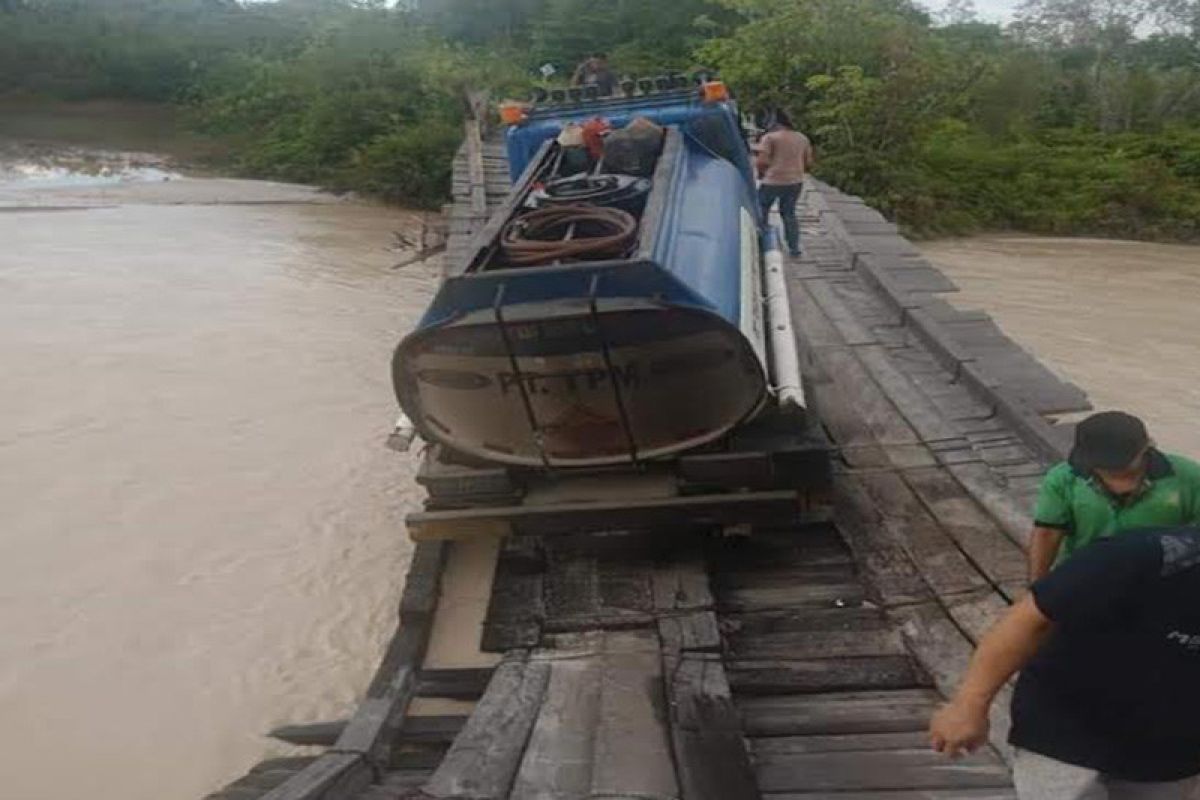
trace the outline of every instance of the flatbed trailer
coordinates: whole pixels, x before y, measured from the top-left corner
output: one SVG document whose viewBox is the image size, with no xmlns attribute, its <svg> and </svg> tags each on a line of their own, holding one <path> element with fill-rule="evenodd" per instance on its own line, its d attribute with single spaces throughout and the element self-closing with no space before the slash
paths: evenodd
<svg viewBox="0 0 1200 800">
<path fill-rule="evenodd" d="M 855 198 L 811 180 L 800 203 L 805 255 L 786 264 L 789 300 L 814 420 L 813 440 L 829 458 L 823 481 L 767 490 L 744 486 L 699 495 L 723 516 L 707 519 L 649 510 L 654 499 L 606 501 L 611 526 L 587 521 L 594 495 L 543 517 L 550 528 L 524 527 L 509 474 L 424 472 L 460 503 L 453 516 L 417 519 L 418 542 L 405 584 L 397 631 L 360 706 L 348 720 L 289 726 L 274 732 L 285 741 L 321 748 L 318 754 L 272 759 L 210 796 L 210 800 L 346 800 L 350 798 L 636 798 L 822 800 L 1012 800 L 1003 697 L 993 718 L 992 745 L 964 761 L 946 762 L 928 751 L 923 734 L 931 710 L 959 681 L 976 641 L 1023 589 L 1027 512 L 1041 471 L 1062 455 L 1071 430 L 1054 418 L 1089 407 L 1082 391 L 1062 382 L 1006 337 L 985 314 L 955 309 L 942 298 L 954 287 L 877 213 Z M 470 131 L 456 164 L 448 259 L 470 251 L 467 242 L 500 202 L 503 151 L 494 137 Z M 739 498 L 780 492 L 763 518 L 741 515 Z M 750 449 L 745 472 L 762 474 L 762 451 Z"/>
</svg>

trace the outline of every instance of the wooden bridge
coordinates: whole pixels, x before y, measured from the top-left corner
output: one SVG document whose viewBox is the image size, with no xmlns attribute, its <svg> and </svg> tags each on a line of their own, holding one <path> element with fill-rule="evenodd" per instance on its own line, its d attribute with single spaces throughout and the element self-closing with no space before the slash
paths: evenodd
<svg viewBox="0 0 1200 800">
<path fill-rule="evenodd" d="M 790 299 L 811 400 L 836 452 L 831 496 L 738 536 L 678 529 L 420 542 L 407 576 L 396 634 L 360 707 L 348 721 L 278 730 L 280 738 L 322 748 L 318 755 L 266 760 L 208 800 L 307 800 L 620 798 L 702 800 L 1012 800 L 1006 759 L 1007 697 L 996 703 L 992 746 L 963 761 L 949 762 L 929 752 L 924 733 L 931 711 L 956 685 L 981 634 L 1024 589 L 1024 538 L 1036 483 L 1048 463 L 1061 457 L 1070 431 L 1048 420 L 1089 406 L 1079 389 L 1063 383 L 1007 338 L 985 314 L 955 309 L 943 297 L 955 287 L 881 216 L 858 199 L 811 180 L 800 207 L 805 255 L 787 263 Z M 448 263 L 462 262 L 471 240 L 508 191 L 507 168 L 499 141 L 470 132 L 455 166 Z M 480 564 L 492 583 L 481 586 L 471 566 Z M 469 638 L 466 656 L 446 644 Z"/>
</svg>

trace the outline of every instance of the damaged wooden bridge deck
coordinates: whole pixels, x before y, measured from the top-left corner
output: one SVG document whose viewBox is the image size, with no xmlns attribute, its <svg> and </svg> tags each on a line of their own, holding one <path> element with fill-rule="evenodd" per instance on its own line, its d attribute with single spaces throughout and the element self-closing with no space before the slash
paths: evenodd
<svg viewBox="0 0 1200 800">
<path fill-rule="evenodd" d="M 772 521 L 735 531 L 686 528 L 420 542 L 415 552 L 400 609 L 400 627 L 360 707 L 348 721 L 294 727 L 277 733 L 283 739 L 320 748 L 319 753 L 265 761 L 209 800 L 638 798 L 820 800 L 1012 800 L 1002 701 L 994 718 L 992 746 L 963 761 L 948 762 L 929 752 L 923 733 L 932 709 L 958 681 L 982 632 L 1022 591 L 1027 510 L 1041 471 L 1061 454 L 1068 430 L 1051 422 L 1054 415 L 1086 409 L 1087 399 L 1011 342 L 984 313 L 958 310 L 944 299 L 952 284 L 875 212 L 858 201 L 814 180 L 802 199 L 805 256 L 788 262 L 789 291 L 811 401 L 836 453 L 832 485 L 824 515 L 799 506 Z M 502 150 L 483 140 L 459 154 L 449 252 L 452 259 L 503 196 Z"/>
</svg>

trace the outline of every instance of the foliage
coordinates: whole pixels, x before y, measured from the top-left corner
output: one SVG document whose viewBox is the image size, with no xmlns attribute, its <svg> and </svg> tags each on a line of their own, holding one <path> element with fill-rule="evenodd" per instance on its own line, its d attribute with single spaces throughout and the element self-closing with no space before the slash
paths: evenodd
<svg viewBox="0 0 1200 800">
<path fill-rule="evenodd" d="M 445 198 L 466 88 L 491 88 L 496 95 L 523 95 L 545 62 L 557 66 L 561 81 L 585 55 L 604 49 L 621 75 L 718 67 L 748 112 L 787 109 L 818 145 L 818 175 L 868 199 L 914 232 L 931 234 L 997 228 L 1161 238 L 1200 238 L 1200 0 L 1025 0 L 1008 28 L 977 21 L 972 0 L 952 0 L 934 17 L 909 0 L 347 0 L 0 0 L 0 89 L 72 98 L 117 97 L 173 102 L 187 107 L 195 125 L 232 142 L 233 168 L 246 174 L 366 191 L 394 201 L 434 206 Z"/>
<path fill-rule="evenodd" d="M 820 176 L 884 209 L 911 232 L 931 234 L 997 228 L 1177 239 L 1200 239 L 1200 185 L 1195 170 L 1200 97 L 1200 4 L 1193 0 L 1028 0 L 1010 30 L 972 20 L 970 3 L 953 3 L 939 26 L 905 0 L 723 0 L 746 19 L 732 34 L 705 42 L 701 55 L 719 67 L 751 108 L 785 108 L 816 141 Z"/>
</svg>

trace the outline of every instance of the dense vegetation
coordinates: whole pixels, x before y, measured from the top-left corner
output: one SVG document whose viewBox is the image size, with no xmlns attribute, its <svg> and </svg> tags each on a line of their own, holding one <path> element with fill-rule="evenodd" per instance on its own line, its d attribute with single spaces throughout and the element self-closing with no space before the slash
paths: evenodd
<svg viewBox="0 0 1200 800">
<path fill-rule="evenodd" d="M 787 108 L 818 143 L 821 176 L 881 207 L 913 231 L 931 233 L 997 228 L 1171 239 L 1200 239 L 1200 0 L 1027 0 L 1007 28 L 976 21 L 969 0 L 954 0 L 936 16 L 907 0 L 455 0 L 281 0 L 271 3 L 224 0 L 0 0 L 0 90 L 72 98 L 115 97 L 174 102 L 188 107 L 197 126 L 229 138 L 234 167 L 245 173 L 363 190 L 403 202 L 434 205 L 445 195 L 465 87 L 490 87 L 498 94 L 524 95 L 548 62 L 563 76 L 588 52 L 607 49 L 618 72 L 638 74 L 703 66 L 721 70 L 748 110 Z"/>
</svg>

